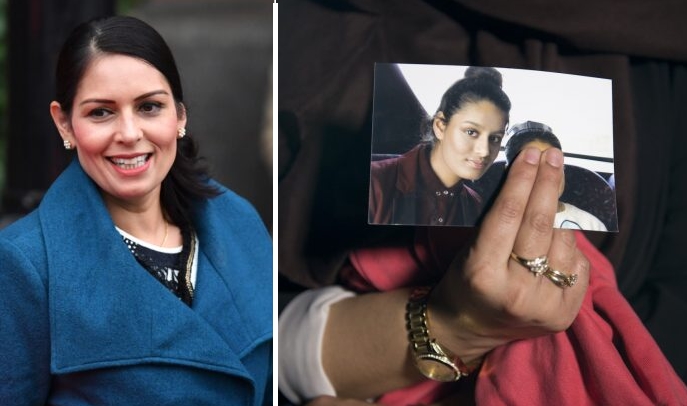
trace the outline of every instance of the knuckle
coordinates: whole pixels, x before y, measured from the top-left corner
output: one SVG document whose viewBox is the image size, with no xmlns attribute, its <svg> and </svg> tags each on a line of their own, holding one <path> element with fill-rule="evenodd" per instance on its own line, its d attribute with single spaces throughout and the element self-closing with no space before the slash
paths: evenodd
<svg viewBox="0 0 687 406">
<path fill-rule="evenodd" d="M 516 320 L 526 320 L 532 317 L 528 309 L 527 303 L 529 299 L 525 289 L 510 289 L 505 296 L 502 305 L 502 311 L 510 317 Z"/>
<path fill-rule="evenodd" d="M 553 226 L 553 218 L 545 213 L 535 213 L 531 216 L 530 216 L 528 221 L 530 225 L 535 232 L 540 234 L 544 234 L 551 231 Z"/>
<path fill-rule="evenodd" d="M 572 324 L 575 318 L 575 314 L 571 313 L 572 314 L 565 314 L 555 318 L 550 325 L 552 333 L 558 333 L 567 330 Z"/>
<path fill-rule="evenodd" d="M 508 198 L 503 201 L 499 208 L 499 214 L 500 220 L 507 224 L 512 224 L 518 222 L 520 218 L 521 214 L 524 210 L 524 204 L 512 198 Z"/>
<path fill-rule="evenodd" d="M 555 232 L 559 238 L 558 239 L 566 248 L 571 249 L 576 249 L 576 240 L 575 233 L 571 230 L 557 229 L 553 232 Z"/>
<path fill-rule="evenodd" d="M 586 291 L 586 287 L 589 285 L 590 271 L 590 265 L 589 261 L 585 258 L 583 257 L 579 264 L 577 268 L 577 271 L 578 279 L 581 278 Z"/>
<path fill-rule="evenodd" d="M 579 310 L 576 306 L 574 309 L 570 309 L 564 312 L 561 316 L 556 318 L 553 324 L 555 331 L 559 332 L 567 330 L 572 324 L 577 316 L 577 311 Z"/>
<path fill-rule="evenodd" d="M 493 287 L 493 277 L 488 266 L 481 265 L 476 265 L 469 270 L 471 271 L 464 274 L 469 287 L 470 291 L 482 296 L 488 296 L 492 285 Z"/>
<path fill-rule="evenodd" d="M 564 331 L 568 329 L 572 324 L 576 318 L 577 312 L 575 309 L 565 308 L 564 306 L 560 306 L 557 312 L 550 312 L 546 314 L 546 320 L 542 323 L 545 331 L 549 333 L 559 333 Z"/>
<path fill-rule="evenodd" d="M 590 265 L 589 261 L 582 253 L 578 252 L 575 258 L 575 260 L 571 270 L 572 273 L 576 273 L 579 277 L 588 278 L 590 270 Z"/>
<path fill-rule="evenodd" d="M 588 274 L 590 270 L 590 266 L 591 266 L 589 261 L 585 256 L 581 255 L 580 256 L 579 265 L 578 265 L 580 272 L 582 272 L 586 274 Z"/>
<path fill-rule="evenodd" d="M 509 173 L 509 179 L 512 178 L 514 182 L 524 182 L 533 183 L 537 177 L 539 170 L 539 165 L 524 164 L 524 162 L 520 162 L 516 160 L 513 164 Z"/>
</svg>

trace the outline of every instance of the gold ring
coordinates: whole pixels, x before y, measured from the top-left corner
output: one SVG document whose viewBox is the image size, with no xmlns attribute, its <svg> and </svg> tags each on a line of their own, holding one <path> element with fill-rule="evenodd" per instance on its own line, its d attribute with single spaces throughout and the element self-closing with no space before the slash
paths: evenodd
<svg viewBox="0 0 687 406">
<path fill-rule="evenodd" d="M 561 288 L 565 288 L 574 286 L 578 279 L 578 275 L 576 274 L 567 275 L 555 269 L 549 268 L 543 274 L 557 286 Z"/>
<path fill-rule="evenodd" d="M 545 255 L 541 256 L 531 259 L 527 259 L 519 256 L 512 251 L 510 257 L 521 265 L 527 268 L 536 275 L 542 274 L 549 269 L 548 261 L 548 257 Z"/>
</svg>

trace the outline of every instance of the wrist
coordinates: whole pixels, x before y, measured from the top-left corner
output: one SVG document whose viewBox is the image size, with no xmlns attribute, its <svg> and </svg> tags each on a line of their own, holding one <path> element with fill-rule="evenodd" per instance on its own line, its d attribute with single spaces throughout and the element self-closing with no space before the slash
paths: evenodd
<svg viewBox="0 0 687 406">
<path fill-rule="evenodd" d="M 445 382 L 457 381 L 462 377 L 467 376 L 479 366 L 481 359 L 476 358 L 467 365 L 461 358 L 439 342 L 432 334 L 428 309 L 428 299 L 431 287 L 420 287 L 412 290 L 408 299 L 406 310 L 406 325 L 408 336 L 410 353 L 416 367 L 426 377 L 435 380 Z"/>
<path fill-rule="evenodd" d="M 430 293 L 427 299 L 427 308 L 428 316 L 431 320 L 433 336 L 447 348 L 462 359 L 466 366 L 481 362 L 485 355 L 493 349 L 508 342 L 497 339 L 488 333 L 488 329 L 483 326 L 484 321 L 474 316 L 475 312 L 469 312 L 470 302 L 461 299 L 461 292 L 452 291 L 442 292 L 442 286 L 438 285 Z"/>
</svg>

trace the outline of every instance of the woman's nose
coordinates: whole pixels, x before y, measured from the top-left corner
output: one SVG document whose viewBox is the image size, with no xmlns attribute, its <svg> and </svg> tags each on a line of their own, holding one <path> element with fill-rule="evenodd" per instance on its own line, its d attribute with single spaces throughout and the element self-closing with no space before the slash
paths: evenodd
<svg viewBox="0 0 687 406">
<path fill-rule="evenodd" d="M 490 155 L 489 141 L 488 137 L 479 137 L 475 142 L 474 147 L 475 154 L 481 157 L 486 157 Z"/>
<path fill-rule="evenodd" d="M 142 138 L 142 131 L 135 118 L 132 114 L 123 113 L 120 118 L 119 122 L 118 135 L 121 142 L 128 143 L 132 143 L 137 141 Z"/>
</svg>

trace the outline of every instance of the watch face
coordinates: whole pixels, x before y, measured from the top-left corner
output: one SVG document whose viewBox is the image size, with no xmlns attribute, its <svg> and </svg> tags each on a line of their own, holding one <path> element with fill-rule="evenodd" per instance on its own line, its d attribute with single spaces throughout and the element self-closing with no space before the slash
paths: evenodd
<svg viewBox="0 0 687 406">
<path fill-rule="evenodd" d="M 458 380 L 460 376 L 459 372 L 453 366 L 446 362 L 433 357 L 416 358 L 416 364 L 420 372 L 427 377 L 431 379 L 443 382 L 450 382 Z"/>
</svg>

